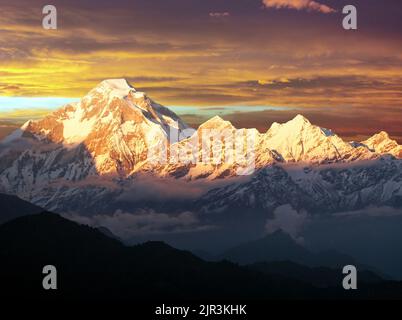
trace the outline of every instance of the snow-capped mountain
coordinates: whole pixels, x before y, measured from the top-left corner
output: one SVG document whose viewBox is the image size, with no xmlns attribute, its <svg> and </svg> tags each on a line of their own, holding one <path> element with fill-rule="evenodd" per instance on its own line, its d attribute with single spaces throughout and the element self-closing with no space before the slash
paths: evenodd
<svg viewBox="0 0 402 320">
<path fill-rule="evenodd" d="M 231 123 L 216 116 L 202 124 L 192 136 L 181 141 L 172 147 L 178 147 L 186 157 L 180 163 L 164 167 L 163 171 L 172 174 L 179 171 L 181 175 L 191 179 L 205 178 L 212 179 L 234 176 L 242 163 L 225 161 L 227 150 L 236 145 L 239 139 L 246 139 L 247 135 L 253 139 L 253 169 L 257 170 L 276 163 L 283 163 L 306 162 L 312 164 L 318 164 L 344 162 L 348 162 L 378 158 L 382 154 L 391 154 L 397 156 L 395 152 L 387 152 L 397 150 L 388 148 L 375 149 L 363 144 L 356 145 L 344 141 L 330 130 L 311 124 L 309 120 L 299 114 L 295 118 L 283 124 L 273 123 L 271 127 L 267 132 L 262 134 L 255 129 L 236 129 Z M 222 144 L 217 144 L 211 152 L 218 155 L 219 161 L 217 165 L 210 165 L 214 160 L 201 161 L 203 154 L 201 137 L 211 130 L 215 130 L 219 132 L 230 132 L 233 138 L 226 139 L 222 138 Z M 194 157 L 198 160 L 194 162 Z M 187 163 L 192 163 L 191 167 Z"/>
<path fill-rule="evenodd" d="M 1 178 L 3 186 L 13 186 L 17 192 L 27 192 L 30 188 L 35 189 L 42 183 L 51 183 L 58 179 L 77 181 L 81 181 L 91 176 L 115 175 L 125 177 L 148 159 L 148 148 L 168 139 L 170 133 L 176 131 L 180 133 L 187 127 L 178 116 L 168 109 L 154 102 L 143 93 L 135 90 L 123 79 L 104 81 L 92 90 L 79 102 L 67 105 L 39 121 L 29 121 L 3 141 L 10 146 L 2 152 L 2 158 L 13 163 L 10 167 L 3 167 Z M 24 147 L 20 150 L 17 144 L 22 142 L 32 146 L 28 148 Z"/>
<path fill-rule="evenodd" d="M 402 146 L 398 144 L 395 140 L 390 139 L 389 134 L 383 131 L 379 133 L 360 143 L 365 146 L 366 146 L 371 150 L 377 153 L 386 154 L 390 154 L 398 158 L 402 158 Z"/>
<path fill-rule="evenodd" d="M 112 205 L 123 192 L 138 183 L 137 176 L 144 174 L 154 178 L 178 179 L 186 182 L 205 180 L 206 186 L 211 181 L 211 191 L 198 200 L 194 206 L 201 211 L 221 210 L 231 204 L 241 207 L 271 208 L 289 202 L 296 208 L 314 208 L 324 206 L 330 211 L 369 204 L 396 203 L 401 206 L 401 147 L 384 132 L 380 133 L 361 143 L 347 143 L 331 131 L 312 124 L 304 117 L 300 115 L 283 124 L 274 123 L 267 132 L 261 133 L 254 129 L 237 129 L 228 121 L 215 117 L 202 124 L 196 131 L 188 127 L 176 114 L 147 97 L 145 93 L 137 91 L 123 79 L 104 80 L 78 102 L 65 106 L 39 121 L 29 121 L 2 141 L 0 152 L 0 191 L 15 194 L 40 206 L 57 211 L 77 211 L 96 212 L 100 207 L 112 210 L 119 208 Z M 252 163 L 249 181 L 238 184 L 233 179 Z M 232 179 L 234 183 L 230 186 L 216 188 L 212 180 Z M 217 144 L 208 144 L 211 132 L 219 135 Z M 205 150 L 205 135 L 208 143 Z M 375 197 L 368 196 L 375 191 Z"/>
<path fill-rule="evenodd" d="M 170 147 L 170 156 L 178 155 L 179 161 L 171 161 L 161 170 L 167 175 L 185 178 L 191 180 L 206 178 L 210 180 L 241 175 L 241 170 L 251 164 L 251 168 L 254 172 L 257 161 L 261 167 L 274 161 L 274 156 L 270 150 L 263 153 L 258 149 L 262 135 L 255 129 L 237 129 L 229 122 L 224 120 L 217 115 L 201 125 L 190 137 L 183 139 Z M 213 143 L 210 139 L 215 139 Z M 240 157 L 237 152 L 241 153 Z"/>
<path fill-rule="evenodd" d="M 301 115 L 297 115 L 293 120 L 283 124 L 273 123 L 271 127 L 264 136 L 263 141 L 264 145 L 271 150 L 275 150 L 285 162 L 297 162 L 302 161 L 318 163 L 325 162 L 333 162 L 345 160 L 349 161 L 373 158 L 375 156 L 366 148 L 359 146 L 353 146 L 349 143 L 345 142 L 330 130 L 316 126 L 311 124 L 310 121 Z"/>
</svg>

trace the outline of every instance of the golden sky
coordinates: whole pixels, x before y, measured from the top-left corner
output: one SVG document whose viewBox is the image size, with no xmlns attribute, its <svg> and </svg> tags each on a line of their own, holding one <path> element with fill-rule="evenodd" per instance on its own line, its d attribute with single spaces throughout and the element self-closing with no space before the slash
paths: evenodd
<svg viewBox="0 0 402 320">
<path fill-rule="evenodd" d="M 402 18 L 402 2 L 392 0 L 357 0 L 351 1 L 333 0 L 318 1 L 304 0 L 115 0 L 56 0 L 51 2 L 57 7 L 59 28 L 55 30 L 43 30 L 42 25 L 42 7 L 47 3 L 35 0 L 0 0 L 2 14 L 0 18 L 0 96 L 37 97 L 81 97 L 103 79 L 126 77 L 136 88 L 146 91 L 152 98 L 165 105 L 186 106 L 278 106 L 293 108 L 280 115 L 290 116 L 295 108 L 334 128 L 354 136 L 368 134 L 375 130 L 386 130 L 399 140 L 402 136 Z M 358 7 L 358 31 L 347 31 L 342 28 L 342 6 L 352 2 Z M 262 114 L 251 113 L 244 116 L 247 126 L 260 123 Z M 265 112 L 266 122 L 270 123 L 274 113 Z"/>
</svg>

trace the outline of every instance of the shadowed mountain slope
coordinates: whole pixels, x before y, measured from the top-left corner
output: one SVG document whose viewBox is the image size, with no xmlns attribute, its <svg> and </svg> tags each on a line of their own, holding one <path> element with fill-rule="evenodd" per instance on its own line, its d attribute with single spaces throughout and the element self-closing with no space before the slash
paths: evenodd
<svg viewBox="0 0 402 320">
<path fill-rule="evenodd" d="M 1 214 L 0 215 L 0 224 L 18 217 L 31 214 L 39 213 L 43 211 L 43 209 L 39 207 L 21 199 L 15 196 L 0 193 Z"/>
</svg>

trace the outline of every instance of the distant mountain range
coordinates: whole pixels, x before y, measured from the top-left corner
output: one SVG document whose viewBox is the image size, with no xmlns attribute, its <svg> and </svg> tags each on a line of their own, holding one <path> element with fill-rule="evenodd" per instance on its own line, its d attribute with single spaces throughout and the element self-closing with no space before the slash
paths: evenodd
<svg viewBox="0 0 402 320">
<path fill-rule="evenodd" d="M 197 131 L 191 129 L 173 112 L 150 99 L 145 93 L 138 92 L 123 79 L 104 80 L 80 101 L 67 105 L 39 121 L 29 121 L 2 141 L 0 149 L 0 191 L 16 195 L 44 208 L 58 212 L 81 212 L 87 215 L 101 211 L 108 214 L 124 207 L 123 195 L 133 186 L 141 184 L 139 177 L 146 176 L 150 179 L 171 179 L 182 182 L 203 182 L 204 192 L 188 206 L 198 212 L 220 212 L 232 207 L 255 210 L 272 210 L 283 204 L 290 204 L 294 209 L 318 212 L 333 212 L 385 205 L 400 208 L 402 204 L 402 175 L 401 164 L 402 148 L 383 131 L 362 142 L 345 142 L 330 130 L 313 125 L 301 114 L 285 124 L 274 123 L 267 132 L 261 133 L 254 129 L 235 129 L 231 123 L 215 117 L 200 126 Z M 254 135 L 255 171 L 248 181 L 237 182 L 239 163 L 199 163 L 202 156 L 198 139 L 206 130 L 214 130 L 232 132 L 236 138 L 222 141 L 220 158 L 245 134 Z M 166 163 L 155 163 L 155 159 L 149 159 L 150 148 L 163 151 L 166 146 L 166 155 L 171 156 L 174 149 L 179 147 L 186 161 L 177 163 L 168 158 Z M 135 207 L 158 207 L 158 200 L 151 197 L 146 203 L 141 199 L 135 203 Z M 232 178 L 229 186 L 222 186 L 212 181 L 228 181 Z M 175 208 L 173 199 L 164 208 L 171 209 Z M 184 206 L 180 200 L 179 209 Z"/>
<path fill-rule="evenodd" d="M 208 301 L 234 299 L 244 299 L 248 301 L 275 298 L 293 299 L 366 298 L 402 298 L 402 286 L 399 282 L 386 281 L 373 273 L 362 273 L 358 291 L 346 291 L 339 285 L 340 270 L 325 268 L 310 268 L 288 262 L 272 263 L 260 263 L 245 267 L 240 267 L 228 262 L 206 262 L 185 251 L 180 251 L 159 242 L 150 242 L 132 247 L 128 247 L 96 230 L 86 226 L 81 226 L 52 213 L 44 213 L 17 218 L 0 226 L 0 280 L 2 287 L 0 294 L 2 301 L 17 298 L 54 300 L 59 299 L 87 300 L 110 299 L 138 300 L 177 299 L 208 299 Z M 42 289 L 42 268 L 50 263 L 58 268 L 58 291 L 46 291 Z"/>
<path fill-rule="evenodd" d="M 297 244 L 289 235 L 280 230 L 268 235 L 263 238 L 245 243 L 230 249 L 226 250 L 223 254 L 219 255 L 218 259 L 224 259 L 244 265 L 262 262 L 284 261 L 288 260 L 305 265 L 313 267 L 325 266 L 333 268 L 341 268 L 346 265 L 356 265 L 356 261 L 352 257 L 333 251 L 328 252 L 313 253 L 301 245 Z"/>
</svg>

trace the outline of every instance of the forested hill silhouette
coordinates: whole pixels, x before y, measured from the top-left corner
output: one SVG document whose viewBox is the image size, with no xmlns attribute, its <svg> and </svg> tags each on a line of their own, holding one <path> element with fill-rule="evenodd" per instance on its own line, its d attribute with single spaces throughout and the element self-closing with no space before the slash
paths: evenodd
<svg viewBox="0 0 402 320">
<path fill-rule="evenodd" d="M 380 282 L 368 285 L 361 283 L 358 291 L 346 292 L 341 286 L 326 288 L 318 288 L 304 281 L 295 280 L 274 272 L 263 272 L 227 262 L 205 262 L 188 252 L 177 250 L 161 242 L 151 242 L 131 247 L 126 246 L 117 240 L 108 237 L 98 230 L 72 222 L 52 213 L 43 213 L 18 218 L 0 225 L 0 280 L 2 286 L 0 295 L 4 298 L 55 299 L 141 299 L 145 300 L 200 299 L 242 299 L 253 300 L 286 298 L 383 297 L 385 288 L 388 296 L 402 297 L 402 286 L 395 282 Z M 55 265 L 58 271 L 58 290 L 45 291 L 42 287 L 43 274 L 42 270 L 45 265 Z"/>
<path fill-rule="evenodd" d="M 18 217 L 21 216 L 38 213 L 45 211 L 39 207 L 21 199 L 16 196 L 0 193 L 0 201 L 1 209 L 0 220 L 0 224 Z"/>
</svg>

